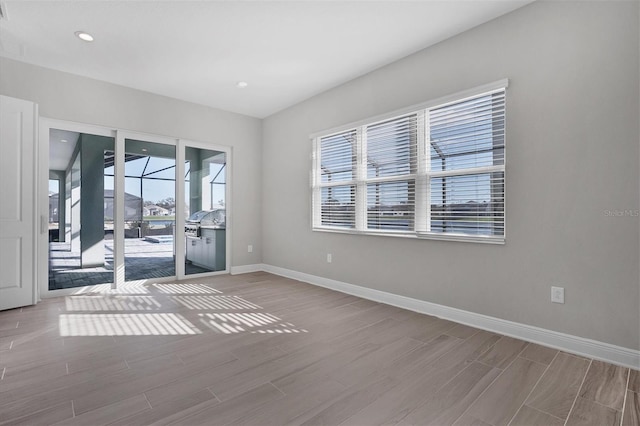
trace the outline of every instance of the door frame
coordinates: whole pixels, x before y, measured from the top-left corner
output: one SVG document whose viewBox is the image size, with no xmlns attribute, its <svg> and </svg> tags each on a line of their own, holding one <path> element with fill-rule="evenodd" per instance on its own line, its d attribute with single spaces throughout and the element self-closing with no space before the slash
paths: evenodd
<svg viewBox="0 0 640 426">
<path fill-rule="evenodd" d="M 231 187 L 230 181 L 232 178 L 232 148 L 215 144 L 211 144 L 185 139 L 178 139 L 178 156 L 179 162 L 177 162 L 176 171 L 181 177 L 176 190 L 176 200 L 179 195 L 181 200 L 185 200 L 185 173 L 184 169 L 185 161 L 185 151 L 187 147 L 224 152 L 226 156 L 225 189 L 225 270 L 219 271 L 185 275 L 185 253 L 186 251 L 184 233 L 186 219 L 183 208 L 176 212 L 176 229 L 180 231 L 181 237 L 178 237 L 176 248 L 176 254 L 177 262 L 176 269 L 179 279 L 190 279 L 231 273 L 231 248 L 233 221 Z M 183 256 L 178 260 L 178 255 Z"/>
<path fill-rule="evenodd" d="M 51 128 L 114 138 L 115 144 L 114 193 L 114 279 L 109 288 L 117 289 L 118 285 L 125 285 L 124 272 L 124 196 L 124 165 L 125 139 L 134 139 L 157 143 L 172 145 L 176 147 L 176 208 L 174 245 L 176 253 L 175 276 L 146 280 L 150 282 L 163 282 L 228 274 L 231 269 L 232 259 L 231 241 L 232 229 L 232 196 L 231 192 L 232 168 L 232 147 L 179 138 L 69 121 L 40 117 L 37 145 L 37 217 L 48 222 L 49 137 Z M 224 152 L 227 157 L 225 193 L 226 223 L 225 270 L 189 275 L 185 275 L 185 248 L 184 225 L 186 219 L 183 206 L 184 200 L 184 168 L 185 150 L 186 146 Z M 49 290 L 49 242 L 47 233 L 37 233 L 36 291 L 39 299 L 83 293 L 95 289 L 96 285 L 54 290 Z"/>
</svg>

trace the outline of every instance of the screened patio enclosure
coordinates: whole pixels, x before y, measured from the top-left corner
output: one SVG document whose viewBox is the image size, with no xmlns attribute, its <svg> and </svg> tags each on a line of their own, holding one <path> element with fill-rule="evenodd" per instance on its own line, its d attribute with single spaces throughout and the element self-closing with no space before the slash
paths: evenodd
<svg viewBox="0 0 640 426">
<path fill-rule="evenodd" d="M 49 290 L 113 282 L 114 246 L 114 164 L 115 160 L 113 138 L 78 134 L 68 166 L 63 166 L 58 157 L 59 170 L 50 170 L 50 187 L 58 190 L 50 190 Z M 198 188 L 201 195 L 187 194 L 183 203 L 176 203 L 176 146 L 130 139 L 125 139 L 124 190 L 124 241 L 125 281 L 176 276 L 175 226 L 176 220 L 176 208 L 184 208 L 185 217 L 198 210 L 223 205 L 225 186 L 226 161 L 210 162 L 207 173 L 201 174 Z M 211 269 L 186 262 L 185 274 L 210 273 Z M 50 143 L 50 163 L 55 163 L 57 145 Z M 185 161 L 186 184 L 189 185 L 190 168 L 193 161 Z M 57 137 L 52 130 L 51 140 Z"/>
</svg>

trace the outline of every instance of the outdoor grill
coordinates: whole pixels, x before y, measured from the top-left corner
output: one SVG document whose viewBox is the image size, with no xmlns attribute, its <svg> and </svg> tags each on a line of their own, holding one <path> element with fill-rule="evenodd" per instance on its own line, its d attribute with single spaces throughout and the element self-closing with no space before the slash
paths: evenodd
<svg viewBox="0 0 640 426">
<path fill-rule="evenodd" d="M 185 223 L 185 235 L 189 237 L 202 238 L 202 229 L 225 229 L 225 209 L 214 209 L 212 210 L 201 210 L 191 215 Z"/>
</svg>

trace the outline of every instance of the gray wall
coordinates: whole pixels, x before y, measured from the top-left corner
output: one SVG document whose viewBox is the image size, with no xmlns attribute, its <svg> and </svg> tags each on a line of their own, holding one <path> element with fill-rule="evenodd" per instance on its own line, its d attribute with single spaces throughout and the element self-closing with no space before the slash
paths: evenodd
<svg viewBox="0 0 640 426">
<path fill-rule="evenodd" d="M 232 147 L 232 191 L 233 214 L 232 266 L 260 263 L 262 259 L 261 242 L 261 196 L 259 183 L 261 178 L 261 120 L 173 99 L 116 85 L 6 59 L 0 57 L 0 94 L 33 101 L 39 104 L 40 115 L 44 117 L 144 132 L 218 144 Z M 247 244 L 253 244 L 254 252 L 247 253 Z"/>
<path fill-rule="evenodd" d="M 605 210 L 639 209 L 639 41 L 638 2 L 537 2 L 329 91 L 263 120 L 263 253 L 264 263 L 458 308 L 635 349 L 640 348 L 639 263 L 639 217 L 607 217 Z M 309 174 L 311 146 L 309 134 L 504 78 L 510 78 L 507 100 L 506 246 L 480 244 L 311 232 Z M 550 303 L 551 285 L 566 287 L 566 305 Z M 333 253 L 333 263 L 326 263 L 327 252 Z"/>
</svg>

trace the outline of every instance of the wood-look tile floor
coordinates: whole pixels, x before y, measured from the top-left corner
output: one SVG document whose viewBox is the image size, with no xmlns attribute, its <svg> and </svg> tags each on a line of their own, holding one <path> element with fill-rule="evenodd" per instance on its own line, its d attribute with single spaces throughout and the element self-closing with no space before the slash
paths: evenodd
<svg viewBox="0 0 640 426">
<path fill-rule="evenodd" d="M 99 288 L 72 296 L 46 300 L 33 307 L 0 312 L 0 424 L 140 425 L 145 424 L 218 425 L 321 425 L 364 425 L 383 424 L 420 425 L 640 425 L 640 372 L 631 370 L 465 326 L 264 273 L 254 273 L 167 284 L 130 285 L 116 291 Z"/>
</svg>

